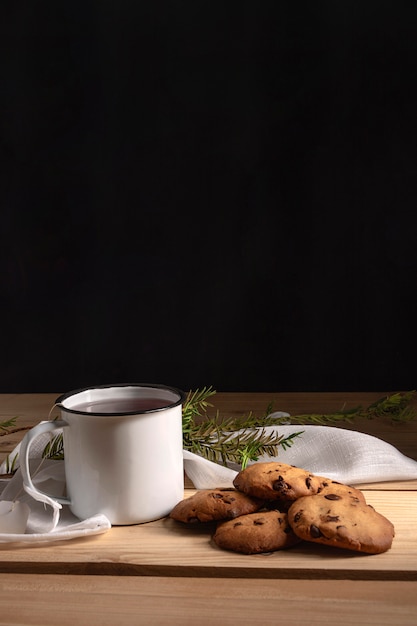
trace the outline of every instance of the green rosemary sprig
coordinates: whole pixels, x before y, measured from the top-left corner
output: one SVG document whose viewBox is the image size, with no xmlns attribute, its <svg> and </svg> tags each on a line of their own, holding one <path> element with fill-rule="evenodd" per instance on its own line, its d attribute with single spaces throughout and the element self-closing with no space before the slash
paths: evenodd
<svg viewBox="0 0 417 626">
<path fill-rule="evenodd" d="M 358 406 L 353 408 L 340 410 L 330 414 L 309 414 L 291 415 L 289 419 L 290 423 L 299 424 L 311 424 L 326 425 L 344 421 L 350 422 L 358 418 L 371 419 L 389 419 L 395 422 L 408 422 L 417 418 L 417 410 L 409 406 L 410 402 L 414 399 L 416 391 L 400 392 L 385 396 L 367 407 Z"/>
<path fill-rule="evenodd" d="M 202 417 L 206 412 L 208 407 L 214 406 L 207 399 L 216 394 L 216 391 L 211 387 L 204 387 L 203 389 L 194 391 L 189 391 L 186 399 L 183 405 L 182 412 L 182 419 L 183 433 L 188 434 L 193 427 L 196 417 Z"/>
<path fill-rule="evenodd" d="M 286 437 L 273 433 L 267 433 L 263 427 L 240 429 L 236 422 L 236 431 L 222 428 L 213 418 L 190 429 L 190 437 L 184 437 L 183 447 L 188 450 L 211 461 L 221 464 L 226 465 L 230 462 L 239 464 L 244 468 L 249 461 L 256 461 L 261 455 L 276 456 L 280 445 L 285 448 L 291 446 L 295 437 L 302 433 L 297 431 Z"/>
<path fill-rule="evenodd" d="M 16 453 L 12 458 L 11 454 L 8 455 L 5 461 L 6 465 L 5 466 L 5 474 L 8 475 L 13 475 L 17 470 L 17 465 L 18 453 Z"/>
<path fill-rule="evenodd" d="M 2 435 L 6 435 L 9 434 L 9 429 L 15 426 L 17 418 L 18 417 L 14 417 L 0 423 L 0 427 L 1 433 Z"/>
<path fill-rule="evenodd" d="M 183 415 L 183 448 L 211 461 L 224 465 L 231 463 L 238 463 L 243 469 L 251 461 L 257 461 L 260 456 L 277 456 L 279 446 L 285 448 L 290 447 L 297 436 L 301 435 L 302 431 L 293 433 L 285 438 L 277 433 L 267 433 L 264 427 L 282 423 L 282 420 L 270 416 L 272 406 L 268 406 L 264 415 L 256 418 L 252 412 L 242 417 L 221 419 L 217 411 L 215 418 L 207 418 L 206 413 L 208 407 L 212 406 L 207 399 L 216 393 L 211 387 L 206 387 L 201 390 L 190 391 L 184 404 Z M 195 418 L 204 416 L 204 421 L 196 423 Z"/>
<path fill-rule="evenodd" d="M 24 427 L 20 428 L 16 428 L 17 415 L 7 420 L 0 422 L 0 437 L 15 433 L 23 430 L 27 430 L 29 429 Z M 12 457 L 10 453 L 5 460 L 5 475 L 12 475 L 16 472 L 17 468 L 17 461 L 18 455 L 17 453 Z"/>
<path fill-rule="evenodd" d="M 63 437 L 62 432 L 51 439 L 45 447 L 42 453 L 42 458 L 47 459 L 60 460 L 64 460 L 64 454 Z"/>
</svg>

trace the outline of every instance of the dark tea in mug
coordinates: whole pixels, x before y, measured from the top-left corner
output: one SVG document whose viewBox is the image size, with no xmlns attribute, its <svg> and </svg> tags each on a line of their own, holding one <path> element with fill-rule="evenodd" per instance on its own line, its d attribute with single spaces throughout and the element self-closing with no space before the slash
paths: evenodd
<svg viewBox="0 0 417 626">
<path fill-rule="evenodd" d="M 160 398 L 151 397 L 147 398 L 133 398 L 127 399 L 119 398 L 100 400 L 85 402 L 72 406 L 73 410 L 85 413 L 108 414 L 131 413 L 139 413 L 149 411 L 153 411 L 157 409 L 167 407 L 170 403 Z"/>
<path fill-rule="evenodd" d="M 112 415 L 137 414 L 162 410 L 179 402 L 177 398 L 184 399 L 182 392 L 178 396 L 178 390 L 160 385 L 146 384 L 122 384 L 118 385 L 106 385 L 93 388 L 86 388 L 65 394 L 58 399 L 56 403 L 64 403 L 66 409 L 72 412 L 95 415 Z"/>
</svg>

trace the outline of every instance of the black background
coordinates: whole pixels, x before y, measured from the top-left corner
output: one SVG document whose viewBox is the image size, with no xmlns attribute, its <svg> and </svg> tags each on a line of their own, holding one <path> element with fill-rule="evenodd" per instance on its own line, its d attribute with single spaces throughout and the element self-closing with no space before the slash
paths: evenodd
<svg viewBox="0 0 417 626">
<path fill-rule="evenodd" d="M 417 15 L 414 2 L 254 2 L 100 0 L 3 0 L 0 11 L 2 44 L 0 144 L 1 158 L 0 392 L 59 392 L 94 384 L 147 381 L 177 385 L 185 390 L 211 384 L 219 391 L 276 391 L 387 390 L 416 388 L 416 198 L 416 129 Z"/>
</svg>

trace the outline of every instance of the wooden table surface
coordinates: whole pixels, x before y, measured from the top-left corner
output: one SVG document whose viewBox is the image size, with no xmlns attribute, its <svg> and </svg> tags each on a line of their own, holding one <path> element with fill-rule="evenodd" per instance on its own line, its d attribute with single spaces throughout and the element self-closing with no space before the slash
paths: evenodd
<svg viewBox="0 0 417 626">
<path fill-rule="evenodd" d="M 391 550 L 381 555 L 364 555 L 307 544 L 271 554 L 247 556 L 222 551 L 211 543 L 211 525 L 187 527 L 168 519 L 135 526 L 113 528 L 103 535 L 42 545 L 4 544 L 0 546 L 0 624 L 136 624 L 187 624 L 196 623 L 249 624 L 258 621 L 264 624 L 320 624 L 329 620 L 342 624 L 417 625 L 417 540 L 414 529 L 417 516 L 417 481 L 361 485 L 368 502 L 394 523 L 396 534 Z M 223 394 L 219 393 L 212 399 L 216 409 L 226 416 L 252 411 L 262 413 L 272 399 L 275 408 L 294 413 L 335 411 L 345 405 L 368 404 L 385 394 Z M 0 394 L 0 420 L 17 415 L 17 428 L 28 428 L 47 417 L 57 394 Z M 362 425 L 342 424 L 386 439 L 417 460 L 417 423 L 391 425 L 374 422 Z M 26 431 L 21 430 L 0 439 L 0 461 L 12 450 Z M 194 493 L 193 486 L 188 483 L 185 496 Z"/>
</svg>

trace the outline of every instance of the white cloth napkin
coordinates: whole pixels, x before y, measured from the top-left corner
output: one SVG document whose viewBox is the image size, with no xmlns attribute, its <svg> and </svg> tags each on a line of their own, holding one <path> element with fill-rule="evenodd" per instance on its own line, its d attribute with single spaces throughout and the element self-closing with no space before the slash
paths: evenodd
<svg viewBox="0 0 417 626">
<path fill-rule="evenodd" d="M 261 457 L 258 461 L 270 461 L 274 460 L 304 468 L 316 474 L 349 484 L 370 483 L 387 481 L 417 479 L 417 461 L 405 456 L 395 447 L 380 439 L 363 433 L 333 427 L 309 425 L 282 425 L 278 427 L 279 435 L 286 437 L 297 431 L 303 431 L 302 435 L 295 438 L 292 447 L 285 450 L 280 447 L 278 457 Z M 19 468 L 13 478 L 0 484 L 0 500 L 26 503 L 30 508 L 25 534 L 0 533 L 0 543 L 13 542 L 37 543 L 63 540 L 104 533 L 112 526 L 104 515 L 97 515 L 83 521 L 72 515 L 68 507 L 59 505 L 47 497 L 37 500 L 23 488 L 21 473 Z M 197 489 L 232 486 L 239 467 L 231 465 L 227 467 L 211 462 L 184 449 L 183 455 L 185 472 Z M 63 495 L 65 488 L 64 461 L 42 460 L 41 455 L 50 435 L 39 436 L 31 447 L 31 473 L 35 486 L 54 495 Z M 10 456 L 14 458 L 19 452 L 20 444 Z M 5 473 L 6 467 L 4 462 L 0 468 L 0 474 Z M 266 432 L 273 431 L 276 427 L 267 427 Z"/>
<path fill-rule="evenodd" d="M 37 543 L 63 540 L 90 535 L 94 535 L 106 532 L 112 526 L 106 516 L 99 514 L 84 520 L 80 520 L 71 513 L 68 506 L 62 506 L 46 496 L 41 500 L 36 493 L 36 498 L 24 489 L 20 468 L 11 479 L 4 482 L 0 497 L 0 501 L 12 501 L 27 504 L 30 508 L 25 534 L 5 533 L 0 532 L 0 543 L 11 542 Z M 65 473 L 63 461 L 45 460 L 33 457 L 30 461 L 30 467 L 34 485 L 40 489 L 57 496 L 63 495 L 65 488 Z"/>
<path fill-rule="evenodd" d="M 260 457 L 258 461 L 276 461 L 297 466 L 316 474 L 349 484 L 370 483 L 399 480 L 417 479 L 417 461 L 404 455 L 392 445 L 376 437 L 355 431 L 333 427 L 310 425 L 281 425 L 278 429 L 279 435 L 286 437 L 295 432 L 303 431 L 303 434 L 295 438 L 292 447 L 285 449 L 280 448 L 278 457 L 273 458 L 268 456 Z M 187 451 L 184 451 L 184 465 L 186 473 L 197 489 L 217 487 L 230 487 L 239 467 L 225 467 L 215 464 Z M 274 427 L 265 427 L 267 433 L 274 431 Z"/>
<path fill-rule="evenodd" d="M 19 465 L 20 443 L 8 457 L 12 460 L 18 455 L 14 466 L 18 468 L 12 479 L 0 481 L 0 501 L 11 501 L 26 504 L 30 509 L 25 534 L 0 532 L 0 543 L 11 542 L 38 543 L 64 540 L 79 537 L 100 534 L 110 529 L 111 525 L 106 516 L 99 514 L 85 520 L 81 520 L 74 516 L 67 506 L 62 506 L 47 496 L 40 498 L 37 494 L 34 498 L 24 487 Z M 42 453 L 46 445 L 50 440 L 50 434 L 45 434 L 34 440 L 30 450 L 30 469 L 34 485 L 52 495 L 63 495 L 65 491 L 65 470 L 63 461 L 42 459 Z M 7 465 L 4 461 L 0 467 L 0 474 L 4 475 L 7 471 Z M 60 434 L 58 430 L 53 435 Z M 2 526 L 0 518 L 0 531 Z"/>
</svg>

